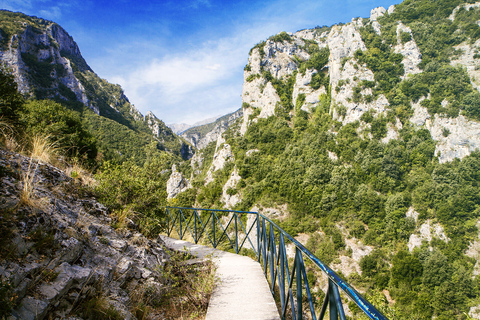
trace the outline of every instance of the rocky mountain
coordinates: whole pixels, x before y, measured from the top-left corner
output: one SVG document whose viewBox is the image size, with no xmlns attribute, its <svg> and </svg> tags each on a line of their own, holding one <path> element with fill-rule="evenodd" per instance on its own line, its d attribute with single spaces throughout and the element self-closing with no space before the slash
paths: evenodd
<svg viewBox="0 0 480 320">
<path fill-rule="evenodd" d="M 191 160 L 191 167 L 171 175 L 171 195 L 184 206 L 219 207 L 262 212 L 272 217 L 288 232 L 295 235 L 323 261 L 329 264 L 369 297 L 382 300 L 388 317 L 398 319 L 425 319 L 480 318 L 480 292 L 474 288 L 479 272 L 478 230 L 480 197 L 478 169 L 480 165 L 480 94 L 478 90 L 480 59 L 480 3 L 451 0 L 411 0 L 389 8 L 374 8 L 369 18 L 355 18 L 348 23 L 302 30 L 292 33 L 281 32 L 251 48 L 244 74 L 242 117 L 200 150 Z M 468 288 L 461 293 L 452 288 Z"/>
<path fill-rule="evenodd" d="M 3 10 L 0 13 L 1 46 L 0 51 L 0 59 L 14 74 L 20 92 L 28 97 L 39 99 L 50 99 L 55 100 L 81 113 L 84 120 L 98 141 L 104 154 L 130 156 L 134 154 L 141 157 L 144 148 L 151 140 L 156 141 L 159 150 L 168 150 L 186 158 L 191 156 L 190 150 L 184 141 L 178 138 L 163 122 L 150 112 L 144 116 L 130 102 L 119 85 L 113 85 L 102 79 L 89 67 L 72 37 L 61 27 L 53 22 Z M 126 139 L 132 139 L 136 142 L 129 144 L 129 149 L 122 146 Z M 83 114 L 82 107 L 95 114 Z"/>
<path fill-rule="evenodd" d="M 216 119 L 217 120 L 201 125 L 195 126 L 184 131 L 179 135 L 182 137 L 198 149 L 202 149 L 210 143 L 212 142 L 216 142 L 221 135 L 232 125 L 237 122 L 235 121 L 243 116 L 243 110 L 239 108 L 239 110 Z"/>
<path fill-rule="evenodd" d="M 218 117 L 213 117 L 194 123 L 193 125 L 185 124 L 187 123 L 173 124 L 167 124 L 168 127 L 172 129 L 174 133 L 179 134 L 180 134 L 190 128 L 194 127 L 201 126 L 214 122 Z"/>
</svg>

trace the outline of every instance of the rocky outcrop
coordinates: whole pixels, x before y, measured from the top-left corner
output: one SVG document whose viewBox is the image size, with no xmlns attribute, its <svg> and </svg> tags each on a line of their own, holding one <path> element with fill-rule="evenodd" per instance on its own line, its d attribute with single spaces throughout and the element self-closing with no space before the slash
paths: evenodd
<svg viewBox="0 0 480 320">
<path fill-rule="evenodd" d="M 170 199 L 175 197 L 180 193 L 191 187 L 191 186 L 188 180 L 184 178 L 182 174 L 181 173 L 177 171 L 175 163 L 172 167 L 172 172 L 168 181 L 167 182 L 166 190 L 167 192 L 167 198 Z"/>
<path fill-rule="evenodd" d="M 412 74 L 416 74 L 422 72 L 418 66 L 422 62 L 421 58 L 422 56 L 418 47 L 413 37 L 411 29 L 399 22 L 397 26 L 397 44 L 394 49 L 394 53 L 401 53 L 404 57 L 402 61 L 404 68 L 405 72 L 401 79 L 405 79 Z M 402 32 L 410 34 L 411 40 L 407 41 L 406 43 L 402 43 L 401 38 L 401 34 Z"/>
<path fill-rule="evenodd" d="M 465 10 L 469 10 L 472 8 L 476 8 L 480 7 L 480 2 L 475 2 L 477 3 L 469 4 L 462 4 L 456 7 L 452 12 L 448 18 L 449 20 L 454 21 L 455 19 L 456 14 L 460 8 L 464 8 Z"/>
<path fill-rule="evenodd" d="M 127 218 L 114 228 L 112 218 L 105 207 L 89 196 L 79 192 L 76 180 L 67 176 L 59 169 L 0 149 L 0 210 L 1 214 L 0 225 L 0 278 L 2 285 L 9 284 L 6 294 L 11 295 L 13 304 L 10 319 L 37 319 L 74 317 L 81 320 L 85 304 L 101 301 L 107 308 L 113 308 L 123 319 L 136 319 L 130 308 L 135 302 L 134 293 L 147 290 L 160 299 L 163 293 L 162 268 L 169 257 L 162 247 L 163 241 L 147 239 L 138 232 L 135 223 Z M 28 171 L 33 180 L 22 179 Z M 29 197 L 25 198 L 27 189 Z"/>
<path fill-rule="evenodd" d="M 33 27 L 28 24 L 23 24 L 23 30 L 12 36 L 6 49 L 0 51 L 0 59 L 10 68 L 14 71 L 15 78 L 20 92 L 31 95 L 34 89 L 41 85 L 46 89 L 58 89 L 59 85 L 64 85 L 74 93 L 78 100 L 87 106 L 93 108 L 88 98 L 84 87 L 74 74 L 72 67 L 72 60 L 80 70 L 87 72 L 92 72 L 81 55 L 77 45 L 64 29 L 54 23 L 50 22 L 41 30 Z M 51 82 L 36 83 L 31 76 L 31 62 L 26 63 L 24 59 L 30 56 L 29 61 L 37 61 L 40 63 L 49 64 L 52 70 L 50 74 Z M 65 98 L 59 91 L 55 91 L 56 95 Z"/>
<path fill-rule="evenodd" d="M 231 150 L 231 146 L 229 144 L 225 144 L 223 139 L 219 138 L 217 142 L 217 147 L 213 159 L 213 161 L 207 173 L 205 180 L 205 184 L 207 184 L 214 181 L 213 173 L 219 170 L 223 169 L 226 163 L 234 160 L 234 156 Z"/>
<path fill-rule="evenodd" d="M 409 239 L 408 245 L 409 251 L 413 251 L 414 247 L 420 247 L 423 241 L 430 242 L 432 241 L 433 237 L 437 238 L 443 241 L 448 242 L 450 239 L 447 237 L 443 228 L 439 223 L 434 223 L 430 220 L 428 220 L 418 228 L 418 232 L 411 235 Z"/>
<path fill-rule="evenodd" d="M 233 207 L 241 201 L 241 198 L 240 194 L 236 193 L 237 192 L 236 187 L 238 183 L 241 179 L 241 177 L 238 173 L 237 167 L 236 169 L 235 167 L 229 178 L 223 187 L 222 192 L 221 201 L 225 204 L 225 208 L 229 209 L 233 209 Z M 233 189 L 236 192 L 232 192 Z"/>
</svg>

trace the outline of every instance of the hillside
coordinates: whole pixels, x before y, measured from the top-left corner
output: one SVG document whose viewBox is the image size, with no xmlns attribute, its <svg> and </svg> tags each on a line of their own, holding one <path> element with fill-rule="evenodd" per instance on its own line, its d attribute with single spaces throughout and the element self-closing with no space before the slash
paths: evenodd
<svg viewBox="0 0 480 320">
<path fill-rule="evenodd" d="M 192 158 L 190 168 L 182 167 L 171 176 L 172 187 L 167 189 L 172 202 L 181 205 L 259 211 L 275 219 L 288 232 L 294 235 L 323 261 L 329 264 L 369 298 L 377 302 L 390 319 L 455 319 L 480 318 L 479 264 L 480 180 L 480 98 L 479 87 L 480 4 L 457 0 L 407 0 L 396 6 L 372 9 L 370 18 L 354 18 L 350 23 L 274 35 L 251 49 L 244 74 L 242 118 Z M 356 319 L 356 309 L 350 304 L 348 313 Z"/>
<path fill-rule="evenodd" d="M 119 85 L 113 85 L 102 79 L 88 66 L 74 40 L 63 28 L 51 21 L 2 10 L 0 14 L 0 60 L 13 72 L 20 92 L 28 98 L 40 100 L 45 99 L 53 100 L 78 113 L 89 132 L 96 138 L 99 149 L 105 159 L 113 159 L 119 162 L 134 156 L 140 162 L 145 160 L 146 148 L 152 142 L 156 143 L 158 150 L 166 150 L 186 159 L 191 156 L 191 151 L 186 143 L 180 139 L 160 120 L 151 113 L 143 116 L 130 102 Z"/>
<path fill-rule="evenodd" d="M 198 149 L 202 149 L 212 142 L 216 141 L 229 127 L 235 123 L 237 119 L 243 117 L 243 111 L 244 110 L 240 109 L 236 111 L 223 116 L 212 121 L 208 123 L 189 128 L 179 135 Z"/>
</svg>

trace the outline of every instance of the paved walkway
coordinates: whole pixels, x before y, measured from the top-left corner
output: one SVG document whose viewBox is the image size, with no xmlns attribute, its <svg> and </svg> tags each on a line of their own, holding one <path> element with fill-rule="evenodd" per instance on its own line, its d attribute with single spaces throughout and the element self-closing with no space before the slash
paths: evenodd
<svg viewBox="0 0 480 320">
<path fill-rule="evenodd" d="M 165 236 L 161 236 L 169 248 L 177 250 L 187 249 L 195 256 L 202 258 L 212 255 L 217 267 L 216 277 L 217 283 L 210 300 L 207 312 L 206 320 L 279 320 L 280 318 L 273 298 L 261 267 L 259 263 L 248 257 L 230 253 L 200 245 L 196 245 L 185 241 L 173 239 Z"/>
</svg>

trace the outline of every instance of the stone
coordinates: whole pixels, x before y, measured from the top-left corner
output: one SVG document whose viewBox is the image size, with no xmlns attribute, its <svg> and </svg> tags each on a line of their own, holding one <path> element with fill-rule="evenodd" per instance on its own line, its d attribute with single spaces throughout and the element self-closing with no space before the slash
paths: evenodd
<svg viewBox="0 0 480 320">
<path fill-rule="evenodd" d="M 0 262 L 0 276 L 2 280 L 9 279 L 19 300 L 19 304 L 9 318 L 16 319 L 44 319 L 48 316 L 62 318 L 71 312 L 72 306 L 80 304 L 98 289 L 108 299 L 108 303 L 115 307 L 127 319 L 133 318 L 129 310 L 129 295 L 124 288 L 128 288 L 131 281 L 137 276 L 136 285 L 146 286 L 150 283 L 162 283 L 162 268 L 168 258 L 162 247 L 163 241 L 147 239 L 140 234 L 132 235 L 132 231 L 118 232 L 108 225 L 107 208 L 90 198 L 86 199 L 77 194 L 58 193 L 59 184 L 70 181 L 64 172 L 47 164 L 39 164 L 36 176 L 39 182 L 34 187 L 34 191 L 40 193 L 44 198 L 42 210 L 36 210 L 23 206 L 13 213 L 16 224 L 22 227 L 12 229 L 15 235 L 12 239 L 23 254 L 14 256 L 14 261 L 5 259 Z M 0 149 L 0 165 L 15 168 L 20 172 L 27 171 L 31 160 L 26 157 Z M 53 235 L 54 242 L 51 248 L 47 245 L 41 255 L 35 250 L 26 249 L 34 243 L 29 239 L 33 231 L 41 227 L 45 234 Z M 5 193 L 9 191 L 13 195 L 19 195 L 21 185 L 17 180 L 20 175 L 11 175 L 7 171 L 6 176 L 0 177 L 0 198 L 6 198 Z M 109 245 L 102 243 L 102 239 L 108 240 Z M 12 183 L 4 184 L 5 179 Z M 130 270 L 138 271 L 138 275 Z"/>
<path fill-rule="evenodd" d="M 167 198 L 170 199 L 175 197 L 175 196 L 189 188 L 190 188 L 190 184 L 188 180 L 184 178 L 182 174 L 179 171 L 178 173 L 175 165 L 175 163 L 172 167 L 172 173 L 167 183 L 166 192 L 167 190 Z"/>
<path fill-rule="evenodd" d="M 219 146 L 217 141 L 217 149 L 214 154 L 213 161 L 207 173 L 207 175 L 205 179 L 205 184 L 207 184 L 213 181 L 214 180 L 213 175 L 215 171 L 223 169 L 225 163 L 232 161 L 234 161 L 234 156 L 232 152 L 231 147 L 229 144 L 225 144 L 220 148 L 218 148 Z M 221 137 L 220 137 L 218 141 L 220 141 Z"/>
<path fill-rule="evenodd" d="M 376 21 L 377 18 L 384 15 L 386 13 L 386 9 L 383 7 L 378 7 L 373 9 L 372 8 L 370 15 L 370 20 L 375 21 Z"/>
<path fill-rule="evenodd" d="M 29 296 L 21 300 L 20 308 L 12 313 L 17 319 L 28 320 L 33 320 L 42 319 L 46 316 L 48 309 L 48 304 L 42 300 L 38 300 L 34 298 Z"/>
</svg>

